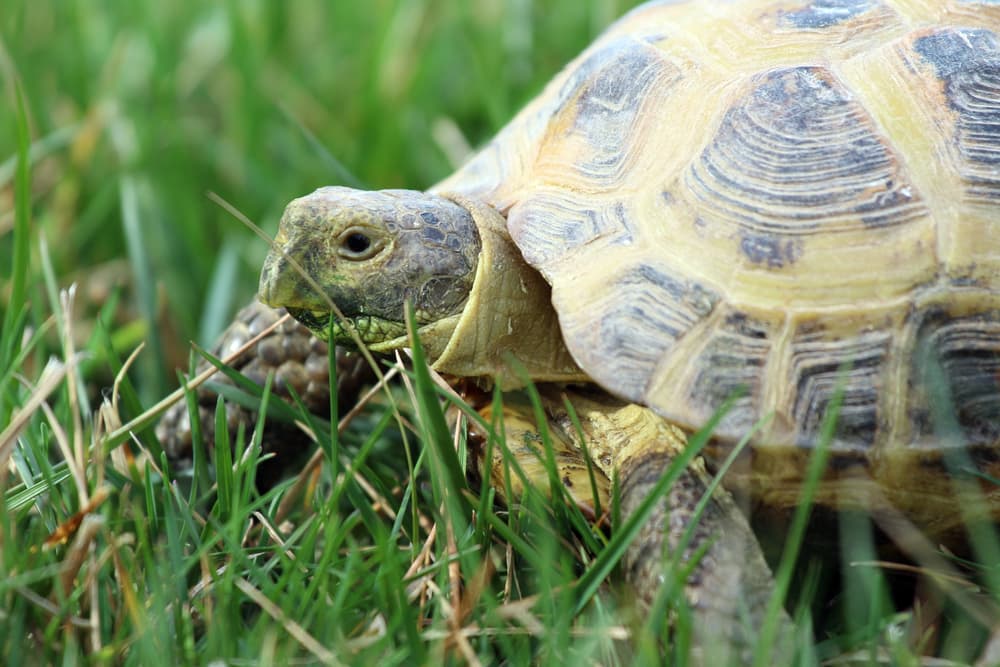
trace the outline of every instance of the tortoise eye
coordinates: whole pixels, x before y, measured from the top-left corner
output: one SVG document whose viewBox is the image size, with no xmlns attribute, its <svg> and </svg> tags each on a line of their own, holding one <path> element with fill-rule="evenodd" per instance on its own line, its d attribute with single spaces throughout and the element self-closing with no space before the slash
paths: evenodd
<svg viewBox="0 0 1000 667">
<path fill-rule="evenodd" d="M 362 260 L 370 258 L 377 252 L 378 248 L 369 235 L 362 231 L 357 229 L 353 229 L 347 231 L 341 235 L 338 254 L 346 259 L 357 260 Z"/>
<path fill-rule="evenodd" d="M 366 235 L 359 233 L 352 233 L 346 240 L 344 245 L 347 250 L 353 253 L 359 254 L 362 253 L 370 247 L 371 243 L 370 239 Z"/>
</svg>

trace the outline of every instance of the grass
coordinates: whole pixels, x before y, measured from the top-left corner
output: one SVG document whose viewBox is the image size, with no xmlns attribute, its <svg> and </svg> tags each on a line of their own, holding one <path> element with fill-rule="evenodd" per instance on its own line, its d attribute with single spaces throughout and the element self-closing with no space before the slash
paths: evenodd
<svg viewBox="0 0 1000 667">
<path fill-rule="evenodd" d="M 266 246 L 207 196 L 213 192 L 272 233 L 285 202 L 321 184 L 422 188 L 436 182 L 493 133 L 569 59 L 632 3 L 620 1 L 373 0 L 367 3 L 237 3 L 11 0 L 0 15 L 0 228 L 0 598 L 0 654 L 6 664 L 425 664 L 447 662 L 658 663 L 659 645 L 624 640 L 631 629 L 661 630 L 663 619 L 634 619 L 626 598 L 602 582 L 626 539 L 597 528 L 573 506 L 534 492 L 508 512 L 494 508 L 492 489 L 471 487 L 460 474 L 467 450 L 456 451 L 431 379 L 418 371 L 405 389 L 365 409 L 343 432 L 312 417 L 328 465 L 262 494 L 256 490 L 258 428 L 229 434 L 233 447 L 198 453 L 195 470 L 216 472 L 177 480 L 148 427 L 126 437 L 122 423 L 153 423 L 150 409 L 178 385 L 176 369 L 189 368 L 189 340 L 208 345 L 253 293 Z M 822 641 L 800 640 L 802 662 L 835 656 L 919 665 L 925 652 L 968 663 L 978 654 L 994 615 L 995 594 L 955 592 L 922 596 L 941 609 L 938 617 L 894 603 L 882 567 L 845 566 L 845 583 L 830 593 L 817 569 L 793 551 L 781 570 L 793 601 L 807 630 L 815 621 Z M 843 562 L 877 562 L 868 523 L 849 515 Z M 962 572 L 992 568 L 971 562 Z"/>
</svg>

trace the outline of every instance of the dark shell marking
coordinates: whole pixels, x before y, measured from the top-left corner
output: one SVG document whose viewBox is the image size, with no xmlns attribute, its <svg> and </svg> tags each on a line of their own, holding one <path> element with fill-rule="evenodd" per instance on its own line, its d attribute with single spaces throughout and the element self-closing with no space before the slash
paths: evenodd
<svg viewBox="0 0 1000 667">
<path fill-rule="evenodd" d="M 867 227 L 884 227 L 904 224 L 927 213 L 901 170 L 901 162 L 883 141 L 871 118 L 826 68 L 800 67 L 775 70 L 755 79 L 752 90 L 726 112 L 714 137 L 686 173 L 685 182 L 711 223 L 732 228 L 730 236 L 738 240 L 744 253 L 753 261 L 777 269 L 795 260 L 799 250 L 788 242 L 804 234 L 857 232 L 858 221 Z"/>
<path fill-rule="evenodd" d="M 908 415 L 915 428 L 914 441 L 924 441 L 932 444 L 944 442 L 954 444 L 977 443 L 984 444 L 1000 441 L 1000 309 L 958 316 L 942 307 L 933 307 L 915 317 L 916 341 L 910 364 L 910 386 Z"/>
<path fill-rule="evenodd" d="M 585 342 L 575 348 L 583 367 L 595 369 L 594 379 L 606 386 L 615 386 L 617 392 L 631 400 L 642 400 L 649 377 L 649 369 L 655 367 L 665 350 L 711 312 L 720 299 L 719 295 L 697 283 L 681 281 L 664 269 L 648 264 L 637 264 L 609 277 L 612 287 L 580 317 L 562 316 L 560 321 L 567 338 Z M 560 313 L 570 313 L 569 309 L 559 309 Z"/>
<path fill-rule="evenodd" d="M 610 44 L 588 58 L 568 81 L 560 96 L 565 101 L 557 111 L 555 123 L 558 128 L 560 114 L 570 114 L 567 125 L 570 133 L 578 135 L 589 149 L 571 166 L 592 181 L 610 184 L 620 180 L 626 171 L 627 163 L 634 154 L 629 145 L 635 138 L 635 121 L 653 86 L 670 85 L 680 77 L 677 68 L 664 60 L 657 49 L 628 37 Z"/>
<path fill-rule="evenodd" d="M 860 333 L 847 339 L 831 338 L 822 332 L 801 332 L 792 340 L 790 386 L 795 388 L 793 415 L 798 430 L 797 443 L 801 446 L 812 447 L 819 441 L 821 428 L 833 401 L 840 394 L 840 403 L 833 434 L 833 444 L 837 450 L 866 449 L 874 444 L 882 431 L 879 405 L 887 375 L 893 332 L 885 329 Z"/>
<path fill-rule="evenodd" d="M 579 200 L 573 193 L 557 192 L 539 192 L 531 199 L 518 206 L 508 219 L 512 235 L 517 238 L 525 259 L 534 266 L 544 266 L 551 260 L 560 258 L 572 250 L 597 239 L 604 239 L 613 244 L 629 244 L 633 242 L 636 232 L 633 228 L 635 220 L 631 218 L 620 201 L 609 201 L 607 207 L 597 210 L 581 209 Z"/>
<path fill-rule="evenodd" d="M 801 9 L 781 14 L 782 23 L 798 29 L 818 29 L 827 28 L 846 21 L 882 5 L 874 0 L 814 0 Z"/>
<path fill-rule="evenodd" d="M 957 115 L 955 140 L 962 162 L 960 169 L 969 198 L 993 205 L 1000 204 L 1000 48 L 996 34 L 987 30 L 945 29 L 917 39 L 913 47 L 935 70 L 937 75 L 943 82 L 947 102 Z"/>
<path fill-rule="evenodd" d="M 720 425 L 722 429 L 733 432 L 746 431 L 751 428 L 760 415 L 760 402 L 764 370 L 773 341 L 768 324 L 754 319 L 743 313 L 730 313 L 720 325 L 708 331 L 709 339 L 700 356 L 697 375 L 693 381 L 692 394 L 704 398 L 713 413 L 729 399 L 735 399 Z"/>
<path fill-rule="evenodd" d="M 766 264 L 768 268 L 780 268 L 797 260 L 802 252 L 802 241 L 795 239 L 783 241 L 773 236 L 747 234 L 741 235 L 740 247 L 743 254 L 755 264 Z"/>
</svg>

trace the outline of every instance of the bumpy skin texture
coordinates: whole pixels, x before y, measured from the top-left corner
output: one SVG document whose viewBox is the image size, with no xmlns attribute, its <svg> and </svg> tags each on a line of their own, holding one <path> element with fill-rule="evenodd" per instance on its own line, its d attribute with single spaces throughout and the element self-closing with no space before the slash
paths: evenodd
<svg viewBox="0 0 1000 667">
<path fill-rule="evenodd" d="M 760 634 L 765 612 L 774 590 L 771 573 L 750 527 L 728 493 L 718 492 L 696 518 L 695 511 L 706 492 L 710 478 L 700 460 L 683 472 L 671 486 L 662 502 L 658 504 L 623 558 L 624 573 L 649 604 L 660 587 L 663 557 L 671 557 L 684 545 L 677 565 L 692 568 L 683 588 L 693 614 L 695 643 L 706 656 L 705 664 L 729 664 L 735 660 L 748 663 L 749 650 Z M 622 462 L 619 472 L 622 518 L 631 516 L 678 453 L 660 439 L 655 444 Z M 793 623 L 783 610 L 779 616 L 775 658 L 789 651 Z"/>
<path fill-rule="evenodd" d="M 291 401 L 289 387 L 293 388 L 307 407 L 316 415 L 329 419 L 330 385 L 327 344 L 313 335 L 306 327 L 291 318 L 233 362 L 232 367 L 260 386 L 264 385 L 268 372 L 276 374 L 272 389 L 274 396 Z M 268 487 L 285 475 L 314 445 L 298 428 L 269 420 L 265 425 L 262 446 L 264 452 L 274 454 L 274 458 L 264 463 L 257 476 L 259 486 Z M 210 351 L 219 358 L 229 355 L 285 315 L 285 311 L 273 309 L 255 301 L 239 312 Z M 168 457 L 179 469 L 190 465 L 192 441 L 191 418 L 184 401 L 171 406 L 157 425 L 156 434 Z M 339 348 L 336 352 L 338 405 L 343 412 L 356 403 L 361 387 L 372 381 L 372 371 L 362 357 Z M 206 383 L 197 389 L 199 426 L 205 445 L 211 448 L 215 443 L 215 417 L 217 393 Z M 257 414 L 228 401 L 225 405 L 228 432 L 232 437 L 241 425 L 249 435 L 256 424 Z M 229 378 L 218 372 L 212 379 L 213 383 L 231 384 Z M 210 368 L 208 362 L 202 361 L 196 366 L 199 373 Z"/>
</svg>

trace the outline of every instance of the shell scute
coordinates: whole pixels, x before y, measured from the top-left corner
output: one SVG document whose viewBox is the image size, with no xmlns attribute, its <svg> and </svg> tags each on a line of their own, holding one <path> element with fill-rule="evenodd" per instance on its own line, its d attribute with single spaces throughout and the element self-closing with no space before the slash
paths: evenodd
<svg viewBox="0 0 1000 667">
<path fill-rule="evenodd" d="M 728 401 L 732 401 L 718 428 L 727 432 L 749 432 L 760 417 L 765 370 L 775 337 L 774 324 L 742 312 L 728 312 L 717 325 L 709 327 L 706 333 L 707 340 L 692 367 L 696 373 L 691 383 L 691 394 L 700 397 L 702 418 L 707 419 Z"/>
<path fill-rule="evenodd" d="M 773 235 L 780 237 L 817 233 L 858 232 L 858 226 L 897 226 L 927 214 L 893 150 L 886 144 L 870 116 L 826 68 L 810 66 L 774 70 L 759 77 L 750 91 L 725 113 L 719 128 L 686 175 L 685 184 L 703 210 L 716 212 L 710 217 L 752 236 Z"/>
<path fill-rule="evenodd" d="M 549 130 L 535 168 L 535 175 L 542 180 L 570 185 L 581 190 L 608 189 L 630 177 L 637 156 L 641 155 L 642 121 L 650 115 L 643 111 L 652 101 L 676 84 L 680 77 L 680 68 L 664 58 L 662 52 L 645 41 L 629 36 L 613 40 L 590 54 L 571 72 L 559 91 Z"/>
<path fill-rule="evenodd" d="M 1000 203 L 1000 44 L 995 33 L 985 29 L 968 29 L 946 28 L 915 39 L 914 50 L 934 68 L 936 75 L 943 81 L 945 100 L 957 116 L 954 139 L 961 159 L 960 171 L 963 178 L 967 195 L 970 199 L 993 205 Z"/>
<path fill-rule="evenodd" d="M 839 450 L 852 449 L 868 449 L 883 435 L 885 418 L 882 407 L 893 346 L 893 331 L 887 328 L 862 331 L 853 336 L 845 337 L 841 334 L 808 327 L 799 330 L 793 338 L 790 347 L 789 382 L 793 421 L 798 430 L 796 442 L 799 446 L 812 447 L 819 441 L 824 420 L 835 415 L 828 414 L 835 399 L 839 399 L 832 445 Z"/>
<path fill-rule="evenodd" d="M 915 334 L 910 362 L 909 402 L 907 408 L 908 423 L 913 424 L 912 442 L 938 448 L 942 442 L 955 445 L 969 443 L 988 443 L 1000 441 L 1000 307 L 989 309 L 976 308 L 974 297 L 971 304 L 962 302 L 933 304 L 913 314 L 911 321 Z"/>
<path fill-rule="evenodd" d="M 644 399 L 651 368 L 655 367 L 663 353 L 696 324 L 708 316 L 720 299 L 719 295 L 703 285 L 681 279 L 671 272 L 646 261 L 627 266 L 610 276 L 600 276 L 600 283 L 581 287 L 591 289 L 592 308 L 582 310 L 571 308 L 570 304 L 580 297 L 573 289 L 557 289 L 553 291 L 553 300 L 560 315 L 560 323 L 567 340 L 574 340 L 576 355 L 581 364 L 593 370 L 594 379 L 632 400 L 639 401 Z"/>
<path fill-rule="evenodd" d="M 579 198 L 571 193 L 548 191 L 537 193 L 534 197 L 513 208 L 508 215 L 508 225 L 512 235 L 519 243 L 526 260 L 546 273 L 545 267 L 582 246 L 601 240 L 605 243 L 623 245 L 631 244 L 635 238 L 634 219 L 625 211 L 625 205 L 620 201 L 594 202 L 604 204 L 601 208 L 582 208 Z"/>
</svg>

